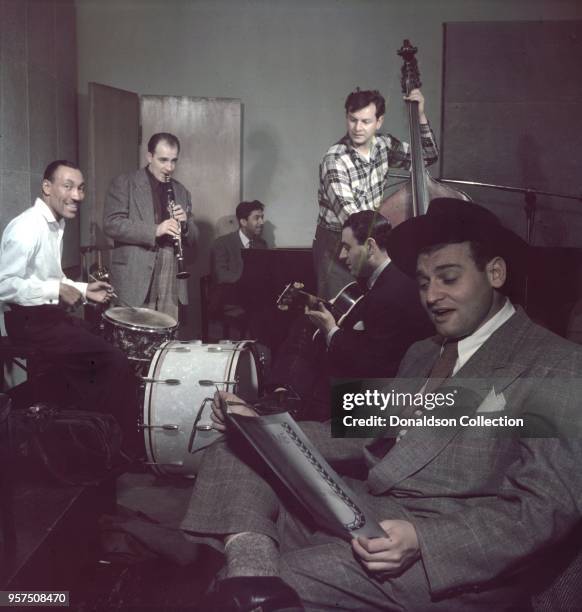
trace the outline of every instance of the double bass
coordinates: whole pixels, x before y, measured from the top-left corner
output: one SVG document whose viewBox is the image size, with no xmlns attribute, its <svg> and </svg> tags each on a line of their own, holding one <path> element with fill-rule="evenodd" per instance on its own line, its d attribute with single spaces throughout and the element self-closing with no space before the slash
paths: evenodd
<svg viewBox="0 0 582 612">
<path fill-rule="evenodd" d="M 470 201 L 469 195 L 448 186 L 431 177 L 424 163 L 420 131 L 420 123 L 418 111 L 418 102 L 406 100 L 410 132 L 411 178 L 405 185 L 385 199 L 380 206 L 380 213 L 388 219 L 394 227 L 410 217 L 425 214 L 432 199 L 445 197 Z M 420 75 L 416 58 L 417 48 L 412 46 L 407 38 L 397 53 L 403 60 L 403 65 L 401 69 L 401 83 L 403 92 L 407 97 L 412 90 L 421 87 Z"/>
</svg>

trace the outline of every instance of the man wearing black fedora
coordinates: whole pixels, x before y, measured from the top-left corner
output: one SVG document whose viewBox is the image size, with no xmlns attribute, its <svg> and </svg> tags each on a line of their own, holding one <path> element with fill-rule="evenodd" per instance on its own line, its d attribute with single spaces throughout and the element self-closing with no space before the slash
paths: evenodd
<svg viewBox="0 0 582 612">
<path fill-rule="evenodd" d="M 322 530 L 290 503 L 268 474 L 235 446 L 218 443 L 207 451 L 182 528 L 193 534 L 226 543 L 226 578 L 219 583 L 217 593 L 232 598 L 242 575 L 247 592 L 260 593 L 263 584 L 288 597 L 288 605 L 296 604 L 291 595 L 294 591 L 306 610 L 521 610 L 530 602 L 532 573 L 543 560 L 545 568 L 582 518 L 582 440 L 579 404 L 582 388 L 582 349 L 533 323 L 521 308 L 515 306 L 502 294 L 510 271 L 518 274 L 525 257 L 523 242 L 480 205 L 442 198 L 431 203 L 427 215 L 406 221 L 392 232 L 388 250 L 394 262 L 418 282 L 421 301 L 434 324 L 438 336 L 414 344 L 405 356 L 391 388 L 424 397 L 423 404 L 403 406 L 394 423 L 373 440 L 333 439 L 324 423 L 302 423 L 302 428 L 316 447 L 330 461 L 350 459 L 366 465 L 366 479 L 345 479 L 384 528 L 385 537 L 342 540 Z M 426 399 L 437 391 L 455 398 L 452 404 L 431 409 Z M 216 428 L 225 429 L 219 411 L 215 410 Z M 231 408 L 252 417 L 249 407 Z M 228 503 L 215 492 L 228 490 Z M 444 425 L 430 425 L 430 417 L 437 417 Z"/>
</svg>

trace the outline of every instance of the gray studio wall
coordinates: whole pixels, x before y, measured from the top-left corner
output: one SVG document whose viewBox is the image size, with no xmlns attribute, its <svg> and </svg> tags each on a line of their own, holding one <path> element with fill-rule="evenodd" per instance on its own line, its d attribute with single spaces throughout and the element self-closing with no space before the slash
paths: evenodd
<svg viewBox="0 0 582 612">
<path fill-rule="evenodd" d="M 0 233 L 8 221 L 28 207 L 39 193 L 42 174 L 47 164 L 58 157 L 77 161 L 77 59 L 75 6 L 73 0 L 0 0 Z M 69 222 L 65 235 L 63 263 L 65 267 L 79 263 L 79 221 Z"/>
<path fill-rule="evenodd" d="M 438 135 L 440 131 L 443 21 L 514 20 L 553 20 L 582 18 L 582 3 L 578 0 L 143 0 L 76 0 L 79 56 L 79 93 L 85 97 L 89 80 L 145 94 L 160 94 L 240 98 L 243 103 L 242 197 L 260 199 L 268 205 L 267 214 L 274 226 L 277 246 L 301 246 L 311 244 L 316 216 L 317 165 L 323 152 L 344 133 L 343 100 L 354 87 L 379 88 L 389 99 L 388 129 L 398 137 L 407 137 L 405 112 L 401 103 L 399 76 L 401 62 L 395 52 L 406 37 L 419 47 L 419 61 L 428 111 Z"/>
</svg>

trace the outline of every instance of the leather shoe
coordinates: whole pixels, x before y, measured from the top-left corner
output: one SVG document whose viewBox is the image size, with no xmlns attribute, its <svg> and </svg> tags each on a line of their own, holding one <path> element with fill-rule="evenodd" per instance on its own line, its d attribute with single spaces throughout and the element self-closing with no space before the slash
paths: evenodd
<svg viewBox="0 0 582 612">
<path fill-rule="evenodd" d="M 203 599 L 199 606 L 199 610 L 229 612 L 273 612 L 285 610 L 300 611 L 304 609 L 296 592 L 279 577 L 271 576 L 261 576 L 257 577 L 235 577 L 223 579 L 216 583 L 214 590 Z"/>
</svg>

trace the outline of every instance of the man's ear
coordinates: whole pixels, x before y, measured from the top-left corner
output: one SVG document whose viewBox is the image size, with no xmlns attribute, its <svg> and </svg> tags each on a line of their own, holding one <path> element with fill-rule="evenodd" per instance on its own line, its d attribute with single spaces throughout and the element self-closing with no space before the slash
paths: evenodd
<svg viewBox="0 0 582 612">
<path fill-rule="evenodd" d="M 376 130 L 380 130 L 383 124 L 384 119 L 384 115 L 381 115 L 377 120 L 376 126 Z"/>
<path fill-rule="evenodd" d="M 505 261 L 502 257 L 498 256 L 490 260 L 486 265 L 486 272 L 491 286 L 496 289 L 500 289 L 505 284 L 507 277 L 507 266 Z"/>
<path fill-rule="evenodd" d="M 51 189 L 52 184 L 50 180 L 46 179 L 43 179 L 41 186 L 42 191 L 43 195 L 47 196 L 50 195 Z"/>
<path fill-rule="evenodd" d="M 366 248 L 368 257 L 372 255 L 377 251 L 378 247 L 378 246 L 374 238 L 370 237 L 369 236 L 366 240 Z"/>
</svg>

